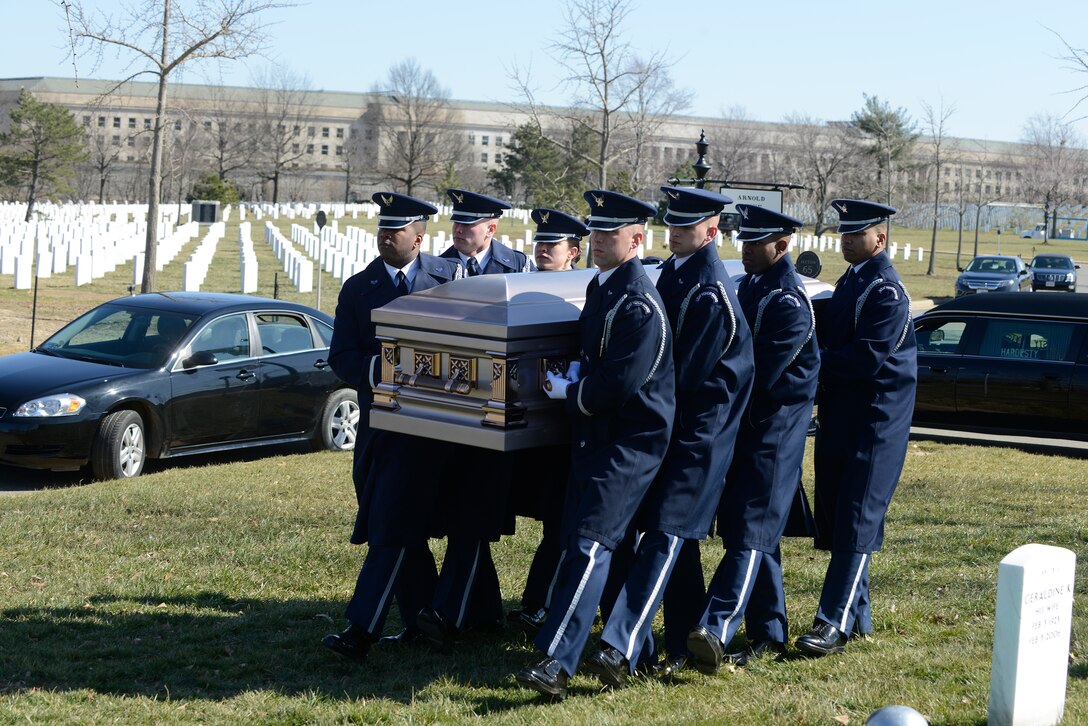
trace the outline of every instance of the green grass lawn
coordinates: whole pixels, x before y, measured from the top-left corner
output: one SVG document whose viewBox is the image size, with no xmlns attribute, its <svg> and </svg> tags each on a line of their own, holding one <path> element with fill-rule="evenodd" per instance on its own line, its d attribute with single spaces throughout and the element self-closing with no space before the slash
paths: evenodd
<svg viewBox="0 0 1088 726">
<path fill-rule="evenodd" d="M 318 644 L 323 634 L 342 628 L 342 614 L 365 550 L 346 543 L 355 511 L 348 454 L 275 452 L 265 459 L 249 454 L 155 464 L 149 474 L 129 482 L 80 483 L 76 475 L 55 477 L 66 485 L 0 497 L 0 723 L 453 723 L 660 723 L 861 724 L 873 709 L 891 703 L 910 704 L 936 724 L 983 724 L 987 710 L 998 560 L 1018 546 L 1033 541 L 1071 548 L 1082 561 L 1088 554 L 1088 527 L 1083 502 L 1088 476 L 1084 460 L 990 448 L 912 441 L 901 484 L 889 512 L 886 546 L 872 564 L 875 632 L 837 656 L 814 660 L 790 657 L 711 677 L 688 672 L 673 683 L 639 681 L 622 690 L 601 692 L 595 679 L 581 674 L 572 680 L 572 697 L 560 704 L 546 704 L 514 683 L 512 672 L 539 657 L 520 636 L 510 633 L 468 639 L 447 654 L 420 647 L 374 650 L 363 667 L 339 660 Z M 806 630 L 815 608 L 827 556 L 794 538 L 783 549 L 792 638 Z M 519 533 L 494 546 L 506 607 L 514 607 L 540 529 L 531 521 L 519 520 Z M 1065 723 L 1088 723 L 1088 656 L 1075 639 L 1071 660 Z M 1088 584 L 1080 567 L 1076 583 L 1074 638 L 1088 626 Z M 702 549 L 708 578 L 721 554 L 720 544 L 708 541 Z M 49 477 L 0 467 L 0 476 L 39 483 Z"/>
</svg>

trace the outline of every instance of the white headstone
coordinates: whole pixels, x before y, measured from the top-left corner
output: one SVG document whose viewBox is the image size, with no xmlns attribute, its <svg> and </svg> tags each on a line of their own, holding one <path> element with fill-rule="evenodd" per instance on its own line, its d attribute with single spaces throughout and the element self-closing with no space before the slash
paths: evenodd
<svg viewBox="0 0 1088 726">
<path fill-rule="evenodd" d="M 1067 681 L 1076 554 L 1068 549 L 1040 544 L 1028 544 L 1018 548 L 1004 558 L 999 565 L 997 599 L 988 721 L 991 726 L 1040 726 L 1060 723 L 1063 714 Z"/>
</svg>

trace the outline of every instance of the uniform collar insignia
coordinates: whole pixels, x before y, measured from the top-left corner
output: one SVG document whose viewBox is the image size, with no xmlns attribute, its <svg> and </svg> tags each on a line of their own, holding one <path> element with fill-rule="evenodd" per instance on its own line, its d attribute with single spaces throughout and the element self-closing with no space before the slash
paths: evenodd
<svg viewBox="0 0 1088 726">
<path fill-rule="evenodd" d="M 605 200 L 603 196 L 599 196 L 593 195 L 595 201 L 598 207 L 605 207 Z"/>
<path fill-rule="evenodd" d="M 382 203 L 386 206 L 391 206 L 393 203 L 393 196 L 391 195 L 388 196 L 384 195 L 380 195 Z"/>
<path fill-rule="evenodd" d="M 458 194 L 454 191 L 452 194 L 456 202 L 460 204 L 464 202 L 464 195 L 462 194 Z"/>
<path fill-rule="evenodd" d="M 543 224 L 547 224 L 549 220 L 550 214 L 550 212 L 542 212 L 540 216 L 541 218 L 541 223 Z"/>
</svg>

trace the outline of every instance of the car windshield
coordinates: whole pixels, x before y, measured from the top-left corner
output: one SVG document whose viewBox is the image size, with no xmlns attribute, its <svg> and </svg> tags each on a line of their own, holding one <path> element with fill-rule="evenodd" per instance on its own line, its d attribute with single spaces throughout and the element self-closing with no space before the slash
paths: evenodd
<svg viewBox="0 0 1088 726">
<path fill-rule="evenodd" d="M 1032 267 L 1038 269 L 1064 269 L 1068 270 L 1074 267 L 1071 258 L 1056 256 L 1048 256 L 1044 257 L 1036 257 L 1032 263 Z"/>
<path fill-rule="evenodd" d="M 1014 274 L 1017 270 L 1012 260 L 998 258 L 980 257 L 972 260 L 967 267 L 965 271 L 972 272 L 1006 274 Z"/>
<path fill-rule="evenodd" d="M 64 327 L 40 345 L 37 350 L 51 355 L 125 367 L 152 369 L 163 365 L 175 350 L 195 319 L 171 312 L 114 304 L 107 304 L 86 313 Z"/>
</svg>

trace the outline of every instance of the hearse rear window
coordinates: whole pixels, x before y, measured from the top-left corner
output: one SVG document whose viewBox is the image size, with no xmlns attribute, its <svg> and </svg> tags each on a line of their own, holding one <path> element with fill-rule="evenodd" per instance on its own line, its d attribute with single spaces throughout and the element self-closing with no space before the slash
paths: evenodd
<svg viewBox="0 0 1088 726">
<path fill-rule="evenodd" d="M 1026 320 L 986 320 L 980 347 L 980 355 L 1000 358 L 1051 361 L 1062 361 L 1066 360 L 1075 327 L 1072 323 Z"/>
</svg>

